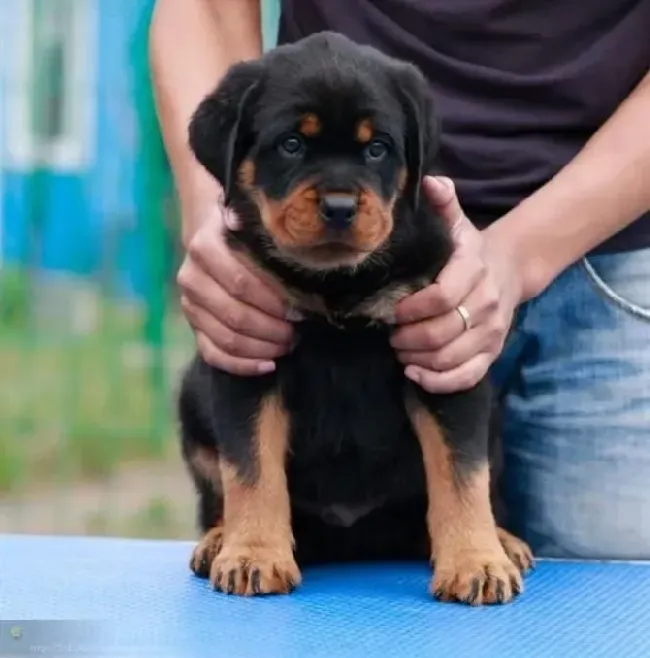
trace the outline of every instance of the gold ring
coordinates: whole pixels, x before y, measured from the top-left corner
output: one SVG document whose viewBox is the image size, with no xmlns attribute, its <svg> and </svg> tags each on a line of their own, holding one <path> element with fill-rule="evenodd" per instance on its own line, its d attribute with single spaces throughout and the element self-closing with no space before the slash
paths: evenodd
<svg viewBox="0 0 650 658">
<path fill-rule="evenodd" d="M 463 321 L 465 331 L 471 328 L 471 317 L 467 309 L 462 305 L 457 305 L 456 310 L 462 319 Z"/>
</svg>

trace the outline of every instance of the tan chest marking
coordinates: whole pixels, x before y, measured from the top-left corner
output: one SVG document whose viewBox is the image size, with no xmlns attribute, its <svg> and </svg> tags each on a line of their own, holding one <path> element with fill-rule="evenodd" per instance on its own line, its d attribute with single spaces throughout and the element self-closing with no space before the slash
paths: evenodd
<svg viewBox="0 0 650 658">
<path fill-rule="evenodd" d="M 320 295 L 305 294 L 295 290 L 287 290 L 290 306 L 299 311 L 305 311 L 320 314 L 327 318 L 360 316 L 388 324 L 395 324 L 394 311 L 396 304 L 406 297 L 423 288 L 428 284 L 427 280 L 423 279 L 409 284 L 400 284 L 386 287 L 371 297 L 367 298 L 351 309 L 343 316 L 327 306 Z"/>
</svg>

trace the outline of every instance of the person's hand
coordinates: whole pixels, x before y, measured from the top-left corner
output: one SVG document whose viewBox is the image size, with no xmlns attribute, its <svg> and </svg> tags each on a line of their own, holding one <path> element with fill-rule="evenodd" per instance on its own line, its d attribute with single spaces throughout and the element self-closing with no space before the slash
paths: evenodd
<svg viewBox="0 0 650 658">
<path fill-rule="evenodd" d="M 237 228 L 237 218 L 231 213 L 217 207 L 213 215 L 203 223 L 189 244 L 187 254 L 178 274 L 177 280 L 181 291 L 181 304 L 187 319 L 194 330 L 198 348 L 203 358 L 211 365 L 236 375 L 248 376 L 269 373 L 275 369 L 275 359 L 289 351 L 293 338 L 293 328 L 287 320 L 288 309 L 281 296 L 254 271 L 252 265 L 226 248 L 222 227 Z"/>
<path fill-rule="evenodd" d="M 452 257 L 433 284 L 401 301 L 395 308 L 396 329 L 391 340 L 401 362 L 406 365 L 405 375 L 431 393 L 452 393 L 471 388 L 485 376 L 490 366 L 501 352 L 516 309 L 521 299 L 522 283 L 513 253 L 489 230 L 478 231 L 465 215 L 458 201 L 452 181 L 446 178 L 426 177 L 422 186 L 427 198 L 450 228 L 455 249 Z"/>
</svg>

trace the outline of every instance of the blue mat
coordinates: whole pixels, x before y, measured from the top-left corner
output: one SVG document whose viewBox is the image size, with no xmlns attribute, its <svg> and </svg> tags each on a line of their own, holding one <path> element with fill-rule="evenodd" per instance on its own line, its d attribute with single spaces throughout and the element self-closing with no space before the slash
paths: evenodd
<svg viewBox="0 0 650 658">
<path fill-rule="evenodd" d="M 650 564 L 544 562 L 527 578 L 525 594 L 513 604 L 501 607 L 477 608 L 434 602 L 427 594 L 429 571 L 426 565 L 352 566 L 306 570 L 303 587 L 288 597 L 242 599 L 216 593 L 187 570 L 191 543 L 133 541 L 110 539 L 11 537 L 0 537 L 0 656 L 60 655 L 155 656 L 193 656 L 209 658 L 333 658 L 364 657 L 398 658 L 439 656 L 478 657 L 621 658 L 650 656 Z M 69 624 L 51 620 L 73 620 Z"/>
</svg>

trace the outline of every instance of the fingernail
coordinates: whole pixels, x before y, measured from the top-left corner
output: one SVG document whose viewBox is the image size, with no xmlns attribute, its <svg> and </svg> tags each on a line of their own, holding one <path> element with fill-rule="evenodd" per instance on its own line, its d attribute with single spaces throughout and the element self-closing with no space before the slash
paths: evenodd
<svg viewBox="0 0 650 658">
<path fill-rule="evenodd" d="M 407 366 L 404 372 L 405 376 L 416 383 L 420 383 L 421 379 L 421 371 L 419 368 L 412 366 Z"/>
<path fill-rule="evenodd" d="M 449 189 L 453 189 L 453 182 L 450 178 L 442 176 L 437 176 L 435 180 Z"/>
<path fill-rule="evenodd" d="M 268 374 L 276 370 L 276 364 L 272 361 L 267 362 L 263 362 L 258 365 L 258 370 L 259 374 Z"/>
<path fill-rule="evenodd" d="M 285 316 L 287 321 L 292 322 L 298 322 L 304 320 L 304 316 L 301 312 L 294 308 L 289 308 L 287 311 Z"/>
<path fill-rule="evenodd" d="M 229 230 L 237 230 L 240 226 L 240 221 L 237 215 L 231 210 L 226 210 L 225 215 L 225 221 L 226 225 Z"/>
</svg>

